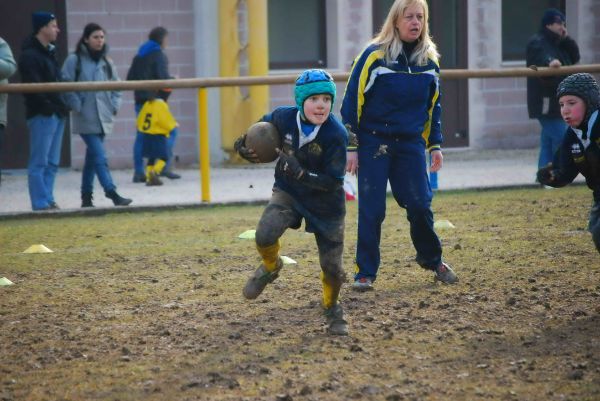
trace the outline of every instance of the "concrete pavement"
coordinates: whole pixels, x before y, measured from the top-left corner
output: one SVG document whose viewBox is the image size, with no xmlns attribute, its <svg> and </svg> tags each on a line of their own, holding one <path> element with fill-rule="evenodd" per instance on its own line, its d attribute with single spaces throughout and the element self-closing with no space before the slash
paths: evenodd
<svg viewBox="0 0 600 401">
<path fill-rule="evenodd" d="M 438 177 L 439 190 L 473 189 L 533 185 L 537 168 L 537 149 L 521 150 L 455 150 L 449 149 L 444 151 L 444 165 Z M 201 204 L 199 169 L 189 168 L 176 170 L 182 175 L 182 179 L 174 180 L 164 179 L 164 185 L 157 187 L 147 187 L 143 184 L 132 183 L 132 170 L 112 170 L 113 179 L 120 195 L 133 199 L 133 203 L 126 208 L 172 206 Z M 232 167 L 212 167 L 211 172 L 211 203 L 223 203 L 265 201 L 269 199 L 273 182 L 273 164 L 256 166 L 250 164 Z M 3 172 L 0 190 L 0 216 L 27 214 L 32 212 L 27 187 L 27 172 L 23 170 L 8 170 Z M 80 210 L 80 194 L 81 172 L 71 169 L 61 169 L 55 182 L 55 199 L 61 209 L 58 213 Z M 97 180 L 95 184 L 94 203 L 98 208 L 114 208 L 111 201 L 106 198 Z"/>
</svg>

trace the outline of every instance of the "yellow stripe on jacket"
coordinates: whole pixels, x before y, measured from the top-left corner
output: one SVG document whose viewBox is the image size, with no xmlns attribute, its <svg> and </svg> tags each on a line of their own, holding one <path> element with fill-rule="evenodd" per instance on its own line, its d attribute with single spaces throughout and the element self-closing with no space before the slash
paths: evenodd
<svg viewBox="0 0 600 401">
<path fill-rule="evenodd" d="M 429 118 L 425 125 L 424 130 L 422 133 L 422 137 L 423 137 L 426 143 L 427 150 L 430 151 L 436 149 L 441 149 L 441 146 L 438 144 L 434 145 L 430 145 L 429 139 L 431 131 L 431 124 L 433 112 L 440 94 L 439 88 L 439 84 L 437 84 L 433 98 L 431 104 L 431 106 L 428 111 Z"/>
<path fill-rule="evenodd" d="M 385 52 L 381 50 L 374 50 L 368 57 L 364 64 L 362 69 L 360 73 L 359 84 L 357 95 L 357 120 L 360 124 L 360 120 L 362 113 L 362 108 L 365 102 L 365 90 L 369 76 L 369 70 L 372 65 L 376 60 L 385 58 Z"/>
<path fill-rule="evenodd" d="M 137 122 L 137 127 L 138 131 L 146 134 L 157 135 L 163 135 L 168 137 L 171 131 L 178 125 L 175 119 L 171 113 L 167 103 L 161 99 L 156 99 L 154 100 L 146 101 L 143 106 L 138 115 Z"/>
</svg>

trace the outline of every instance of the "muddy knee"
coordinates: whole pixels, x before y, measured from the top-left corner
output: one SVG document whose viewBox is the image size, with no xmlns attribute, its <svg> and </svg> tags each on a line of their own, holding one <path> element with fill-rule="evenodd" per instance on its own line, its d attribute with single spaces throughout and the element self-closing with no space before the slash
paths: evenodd
<svg viewBox="0 0 600 401">
<path fill-rule="evenodd" d="M 279 237 L 279 233 L 273 230 L 269 230 L 268 227 L 259 227 L 256 232 L 255 236 L 255 240 L 257 247 L 261 248 L 265 248 L 270 246 L 276 243 Z"/>
</svg>

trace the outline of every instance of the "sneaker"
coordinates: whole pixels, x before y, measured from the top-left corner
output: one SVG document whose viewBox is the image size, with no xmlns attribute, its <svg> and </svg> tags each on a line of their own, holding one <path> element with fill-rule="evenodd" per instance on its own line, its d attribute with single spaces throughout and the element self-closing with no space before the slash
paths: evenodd
<svg viewBox="0 0 600 401">
<path fill-rule="evenodd" d="M 265 267 L 262 263 L 258 268 L 248 280 L 243 290 L 243 296 L 247 299 L 255 299 L 262 293 L 266 286 L 268 284 L 274 281 L 278 276 L 280 271 L 283 266 L 283 262 L 280 257 L 277 262 L 276 269 L 272 272 L 268 272 Z"/>
<path fill-rule="evenodd" d="M 181 177 L 181 175 L 175 173 L 169 170 L 163 170 L 160 175 L 161 177 L 165 177 L 169 179 L 180 179 Z"/>
<path fill-rule="evenodd" d="M 443 262 L 434 269 L 435 276 L 435 280 L 438 280 L 446 284 L 452 284 L 458 282 L 459 280 L 457 276 L 450 266 L 444 262 Z"/>
<path fill-rule="evenodd" d="M 134 173 L 133 178 L 133 183 L 145 183 L 146 181 L 146 177 L 144 173 Z"/>
<path fill-rule="evenodd" d="M 355 282 L 351 285 L 353 290 L 361 292 L 373 290 L 373 284 L 372 286 L 373 281 L 369 278 L 365 277 L 363 277 L 353 281 Z"/>
<path fill-rule="evenodd" d="M 344 336 L 348 335 L 348 325 L 346 320 L 344 319 L 342 306 L 340 304 L 336 304 L 336 305 L 332 307 L 325 310 L 325 314 L 327 322 L 328 327 L 327 332 L 332 335 L 337 335 Z"/>
<path fill-rule="evenodd" d="M 50 202 L 49 205 L 48 209 L 53 210 L 59 210 L 60 208 L 57 203 L 53 201 L 54 202 Z"/>
<path fill-rule="evenodd" d="M 146 186 L 159 186 L 163 185 L 162 179 L 161 181 L 159 177 L 155 172 L 152 172 L 146 182 Z"/>
</svg>

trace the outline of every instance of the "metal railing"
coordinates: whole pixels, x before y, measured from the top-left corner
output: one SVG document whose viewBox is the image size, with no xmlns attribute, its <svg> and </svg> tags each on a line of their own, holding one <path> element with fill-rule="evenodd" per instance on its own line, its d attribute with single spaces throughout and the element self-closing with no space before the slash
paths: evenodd
<svg viewBox="0 0 600 401">
<path fill-rule="evenodd" d="M 0 93 L 29 93 L 52 92 L 91 91 L 160 89 L 166 88 L 177 89 L 198 89 L 199 142 L 201 202 L 210 202 L 210 166 L 208 120 L 208 101 L 207 88 L 238 86 L 293 84 L 298 75 L 278 75 L 274 76 L 225 77 L 138 81 L 83 82 L 29 83 L 16 83 L 4 85 L 0 85 Z M 539 77 L 561 75 L 567 75 L 581 72 L 600 73 L 600 64 L 567 66 L 558 68 L 541 67 L 497 69 L 482 69 L 476 70 L 462 69 L 442 70 L 439 77 L 443 80 L 489 78 L 524 77 Z M 341 82 L 348 79 L 350 73 L 332 73 L 334 80 Z"/>
</svg>

